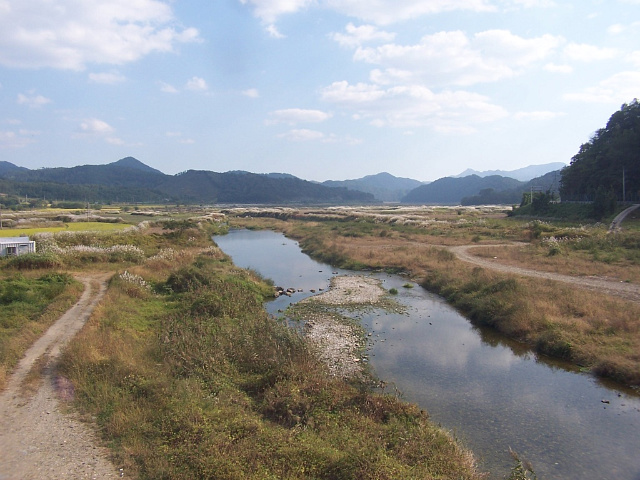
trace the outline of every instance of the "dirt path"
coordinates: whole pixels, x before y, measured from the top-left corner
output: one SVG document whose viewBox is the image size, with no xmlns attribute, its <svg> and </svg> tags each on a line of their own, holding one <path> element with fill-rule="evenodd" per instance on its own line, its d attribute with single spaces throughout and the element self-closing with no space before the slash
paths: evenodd
<svg viewBox="0 0 640 480">
<path fill-rule="evenodd" d="M 56 363 L 62 349 L 67 343 L 82 327 L 106 291 L 110 273 L 75 277 L 84 283 L 85 289 L 77 304 L 70 309 L 28 350 L 9 380 L 6 388 L 0 395 L 0 480 L 53 479 L 88 479 L 118 478 L 123 475 L 108 461 L 106 449 L 100 447 L 93 430 L 73 416 L 62 412 L 59 398 L 64 379 L 58 378 L 55 373 Z M 41 383 L 35 393 L 26 393 L 22 384 L 32 368 L 44 364 Z"/>
<path fill-rule="evenodd" d="M 448 247 L 460 260 L 486 268 L 502 272 L 569 283 L 576 286 L 600 292 L 618 296 L 633 302 L 640 303 L 640 287 L 639 285 L 590 276 L 590 277 L 573 276 L 529 269 L 499 263 L 499 259 L 491 259 L 483 258 L 472 255 L 470 251 L 474 248 L 490 246 L 490 245 L 464 245 L 465 246 Z M 496 247 L 512 247 L 517 245 L 509 244 L 511 245 L 491 245 Z"/>
</svg>

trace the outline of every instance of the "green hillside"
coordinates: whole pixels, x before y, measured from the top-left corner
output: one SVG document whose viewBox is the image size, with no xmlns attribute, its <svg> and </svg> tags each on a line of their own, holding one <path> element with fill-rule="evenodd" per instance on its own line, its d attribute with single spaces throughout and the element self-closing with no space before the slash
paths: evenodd
<svg viewBox="0 0 640 480">
<path fill-rule="evenodd" d="M 589 141 L 581 146 L 578 152 L 572 159 L 570 165 L 562 170 L 562 175 L 560 191 L 563 201 L 594 201 L 599 192 L 612 195 L 619 201 L 640 201 L 640 105 L 635 98 L 631 103 L 625 104 L 611 116 L 604 128 L 598 129 Z"/>
</svg>

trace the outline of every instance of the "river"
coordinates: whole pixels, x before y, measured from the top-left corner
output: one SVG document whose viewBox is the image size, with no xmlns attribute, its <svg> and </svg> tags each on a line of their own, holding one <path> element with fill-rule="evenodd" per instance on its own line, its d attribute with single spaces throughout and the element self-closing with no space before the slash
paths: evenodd
<svg viewBox="0 0 640 480">
<path fill-rule="evenodd" d="M 569 365 L 540 356 L 526 347 L 489 330 L 477 328 L 438 297 L 413 284 L 407 289 L 407 278 L 381 273 L 364 273 L 379 278 L 386 289 L 396 288 L 399 292 L 396 298 L 405 308 L 401 314 L 379 310 L 359 313 L 359 319 L 371 334 L 368 359 L 376 376 L 388 384 L 388 391 L 401 393 L 403 399 L 417 404 L 428 412 L 432 420 L 451 432 L 475 454 L 481 468 L 496 479 L 505 478 L 513 464 L 509 452 L 510 448 L 531 462 L 540 480 L 555 479 L 640 480 L 640 397 L 636 391 L 600 380 Z M 310 290 L 327 289 L 331 276 L 363 273 L 340 270 L 313 260 L 301 252 L 296 242 L 272 231 L 233 230 L 227 235 L 214 237 L 215 242 L 239 267 L 252 268 L 278 285 L 304 290 L 289 297 L 281 297 L 265 305 L 269 312 L 277 316 L 291 303 L 313 294 Z"/>
</svg>

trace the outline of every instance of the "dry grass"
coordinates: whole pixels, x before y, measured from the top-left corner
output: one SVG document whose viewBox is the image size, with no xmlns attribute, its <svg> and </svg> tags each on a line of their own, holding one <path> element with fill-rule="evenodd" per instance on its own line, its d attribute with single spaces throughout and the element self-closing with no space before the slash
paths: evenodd
<svg viewBox="0 0 640 480">
<path fill-rule="evenodd" d="M 330 377 L 325 366 L 317 361 L 296 332 L 266 316 L 261 300 L 272 295 L 272 288 L 250 272 L 237 269 L 217 248 L 187 248 L 156 255 L 141 264 L 127 267 L 129 274 L 114 276 L 104 302 L 96 308 L 90 321 L 64 354 L 60 372 L 74 383 L 77 405 L 97 420 L 125 471 L 139 478 L 204 478 L 237 479 L 360 478 L 364 479 L 427 478 L 479 479 L 472 456 L 443 431 L 429 422 L 426 413 L 393 397 L 372 394 L 364 384 L 352 384 Z"/>
<path fill-rule="evenodd" d="M 576 276 L 596 276 L 609 278 L 615 280 L 640 283 L 640 265 L 620 257 L 616 262 L 610 261 L 594 261 L 593 254 L 585 251 L 571 251 L 566 249 L 561 253 L 550 255 L 548 246 L 538 243 L 520 246 L 502 247 L 482 247 L 474 248 L 472 254 L 483 257 L 499 259 L 500 263 L 531 269 Z"/>
</svg>

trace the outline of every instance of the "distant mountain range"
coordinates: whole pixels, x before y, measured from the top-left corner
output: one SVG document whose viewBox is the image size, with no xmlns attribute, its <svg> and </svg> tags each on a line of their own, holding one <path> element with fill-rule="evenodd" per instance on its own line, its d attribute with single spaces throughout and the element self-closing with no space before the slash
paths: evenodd
<svg viewBox="0 0 640 480">
<path fill-rule="evenodd" d="M 495 175 L 512 178 L 521 181 L 525 182 L 544 175 L 547 173 L 561 169 L 567 166 L 567 165 L 561 162 L 554 162 L 541 165 L 533 165 L 509 171 L 499 170 L 478 171 L 472 169 L 468 169 L 458 175 L 454 176 L 454 178 L 460 178 L 475 175 L 482 177 L 495 176 Z"/>
<path fill-rule="evenodd" d="M 5 161 L 0 161 L 0 176 L 1 176 L 8 173 L 19 171 L 27 171 L 28 169 L 24 167 L 20 167 L 15 165 L 12 163 Z"/>
<path fill-rule="evenodd" d="M 106 165 L 86 165 L 67 168 L 62 167 L 30 170 L 3 161 L 0 167 L 0 193 L 54 200 L 74 200 L 107 203 L 112 202 L 231 203 L 281 204 L 286 203 L 313 204 L 364 204 L 376 202 L 372 194 L 342 188 L 333 188 L 286 175 L 262 175 L 245 172 L 230 172 L 224 173 L 190 170 L 178 175 L 167 175 L 146 165 L 133 157 L 128 157 Z"/>
<path fill-rule="evenodd" d="M 559 191 L 560 171 L 557 170 L 535 178 L 526 183 L 512 178 L 495 175 L 484 177 L 473 175 L 460 178 L 448 177 L 440 179 L 412 190 L 409 194 L 402 199 L 402 203 L 417 204 L 468 205 L 497 204 L 513 204 L 520 203 L 524 192 L 535 191 L 549 191 L 557 194 Z"/>
<path fill-rule="evenodd" d="M 323 185 L 333 187 L 343 187 L 352 190 L 356 190 L 372 194 L 378 200 L 385 202 L 398 202 L 412 190 L 425 183 L 407 178 L 396 177 L 386 172 L 383 172 L 378 174 L 366 176 L 360 179 L 337 181 L 330 180 L 322 183 Z"/>
<path fill-rule="evenodd" d="M 40 199 L 107 203 L 111 202 L 227 204 L 364 204 L 387 202 L 414 204 L 441 204 L 446 205 L 491 203 L 498 204 L 519 203 L 523 192 L 533 189 L 557 191 L 560 178 L 559 170 L 549 172 L 549 167 L 565 165 L 559 163 L 528 167 L 510 172 L 522 179 L 534 172 L 545 172 L 542 176 L 523 181 L 516 178 L 498 175 L 473 174 L 462 177 L 445 177 L 430 183 L 394 176 L 386 172 L 346 181 L 309 182 L 286 173 L 256 174 L 244 171 L 219 172 L 190 170 L 177 175 L 167 175 L 130 156 L 106 165 L 88 165 L 31 170 L 5 161 L 0 162 L 0 193 Z"/>
</svg>

